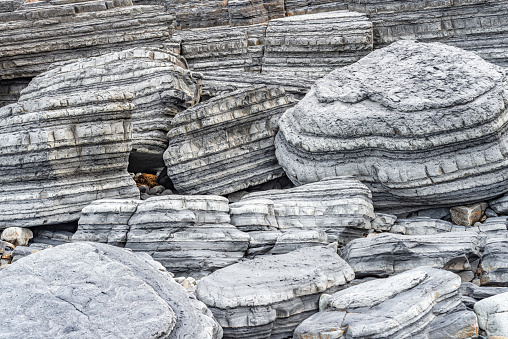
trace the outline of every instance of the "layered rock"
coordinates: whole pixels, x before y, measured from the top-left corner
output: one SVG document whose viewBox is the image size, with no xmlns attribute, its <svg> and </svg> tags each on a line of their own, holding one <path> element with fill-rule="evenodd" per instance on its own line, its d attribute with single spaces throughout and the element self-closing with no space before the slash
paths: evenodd
<svg viewBox="0 0 508 339">
<path fill-rule="evenodd" d="M 17 103 L 0 108 L 0 204 L 0 229 L 13 226 L 25 227 L 68 222 L 78 220 L 82 208 L 98 198 L 129 198 L 139 197 L 139 192 L 127 171 L 128 160 L 132 139 L 131 113 L 133 108 L 132 101 L 133 97 L 130 93 L 101 91 L 100 93 L 90 91 L 77 96 L 68 97 L 64 95 L 21 100 Z"/>
<path fill-rule="evenodd" d="M 320 312 L 304 320 L 295 330 L 293 338 L 298 339 L 329 338 L 409 338 L 415 335 L 419 337 L 430 337 L 438 339 L 459 338 L 469 338 L 478 335 L 478 324 L 474 312 L 468 311 L 462 301 L 458 290 L 460 285 L 460 277 L 450 272 L 426 267 L 422 267 L 385 279 L 378 279 L 360 284 L 340 291 L 332 295 L 323 294 L 320 299 Z"/>
<path fill-rule="evenodd" d="M 134 94 L 132 118 L 133 132 L 133 149 L 130 155 L 130 170 L 134 171 L 163 166 L 162 154 L 167 147 L 167 140 L 166 135 L 169 130 L 172 117 L 181 111 L 199 102 L 201 75 L 188 71 L 185 61 L 181 57 L 160 49 L 150 48 L 135 48 L 108 54 L 97 57 L 80 59 L 71 62 L 52 65 L 48 71 L 34 78 L 28 87 L 23 90 L 21 99 L 36 99 L 46 96 L 61 95 L 74 96 L 91 90 L 98 91 L 106 90 L 115 91 L 125 91 Z"/>
<path fill-rule="evenodd" d="M 291 230 L 293 231 L 284 233 L 279 231 L 254 231 L 248 233 L 250 237 L 249 247 L 246 256 L 250 258 L 258 255 L 275 254 L 283 254 L 288 253 L 300 248 L 305 247 L 320 246 L 327 245 L 329 242 L 327 234 L 321 230 L 312 230 L 308 231 L 298 230 Z"/>
<path fill-rule="evenodd" d="M 490 236 L 485 239 L 484 249 L 480 266 L 480 279 L 482 285 L 508 286 L 508 232 L 504 231 L 503 230 L 504 236 Z"/>
<path fill-rule="evenodd" d="M 277 131 L 277 123 L 283 112 L 295 103 L 295 99 L 281 88 L 258 86 L 216 97 L 177 114 L 172 122 L 172 128 L 168 134 L 169 146 L 164 156 L 168 174 L 180 194 L 217 194 L 222 195 L 237 191 L 282 176 L 284 172 L 277 162 L 275 155 L 274 138 Z"/>
<path fill-rule="evenodd" d="M 162 6 L 133 6 L 130 0 L 75 2 L 54 5 L 50 0 L 37 2 L 46 5 L 4 13 L 0 13 L 0 43 L 2 47 L 0 54 L 0 79 L 5 79 L 25 77 L 32 77 L 45 71 L 50 64 L 55 62 L 104 54 L 137 46 L 160 46 L 164 40 L 170 36 L 173 30 L 172 24 L 174 17 L 164 12 Z"/>
<path fill-rule="evenodd" d="M 374 205 L 381 211 L 398 214 L 425 208 L 451 206 L 485 200 L 498 196 L 507 189 L 508 161 L 503 146 L 507 138 L 505 122 L 508 110 L 505 104 L 508 97 L 506 76 L 503 69 L 486 62 L 475 54 L 441 44 L 427 44 L 410 41 L 400 41 L 370 54 L 355 64 L 336 70 L 317 82 L 304 99 L 284 114 L 279 123 L 280 129 L 276 139 L 277 158 L 294 184 L 314 182 L 324 177 L 336 175 L 352 175 L 368 185 L 373 194 Z"/>
<path fill-rule="evenodd" d="M 90 241 L 106 243 L 118 246 L 123 246 L 137 252 L 144 252 L 149 254 L 173 273 L 198 278 L 208 274 L 215 270 L 232 264 L 239 261 L 247 250 L 250 239 L 249 235 L 240 231 L 230 224 L 228 199 L 217 196 L 185 196 L 174 195 L 149 198 L 145 201 L 137 200 L 116 200 L 112 199 L 97 201 L 84 208 L 79 223 L 78 230 L 73 237 L 72 241 Z"/>
<path fill-rule="evenodd" d="M 508 292 L 506 292 L 481 300 L 474 305 L 474 309 L 478 317 L 478 322 L 480 327 L 488 337 L 500 336 L 504 337 L 508 336 Z"/>
<path fill-rule="evenodd" d="M 429 217 L 412 217 L 414 218 L 402 219 L 397 219 L 394 225 L 390 230 L 391 232 L 396 233 L 400 233 L 408 235 L 428 235 L 441 233 L 448 232 L 459 232 L 468 230 L 466 227 L 453 224 L 450 222 L 444 220 L 428 218 Z"/>
<path fill-rule="evenodd" d="M 200 280 L 195 295 L 208 306 L 224 330 L 224 338 L 280 338 L 289 337 L 298 323 L 318 310 L 318 301 L 320 293 L 335 291 L 355 277 L 353 271 L 332 249 L 324 247 L 311 247 L 297 250 L 286 254 L 260 257 L 221 269 Z"/>
<path fill-rule="evenodd" d="M 222 331 L 208 309 L 171 278 L 170 274 L 160 265 L 146 255 L 135 254 L 126 250 L 102 244 L 67 244 L 35 253 L 12 264 L 0 272 L 0 300 L 3 304 L 10 303 L 10 316 L 0 318 L 0 325 L 4 336 L 15 337 L 21 333 L 32 338 L 81 337 L 117 338 L 124 337 L 149 338 L 221 338 Z"/>
<path fill-rule="evenodd" d="M 372 276 L 384 277 L 393 274 L 413 269 L 422 266 L 426 266 L 449 270 L 460 274 L 464 280 L 469 281 L 473 278 L 471 263 L 480 258 L 480 236 L 473 232 L 448 232 L 430 235 L 416 235 L 412 236 L 393 234 L 382 234 L 372 237 L 357 239 L 350 242 L 341 250 L 341 255 L 353 268 L 357 277 Z"/>
<path fill-rule="evenodd" d="M 30 82 L 31 78 L 18 78 L 16 79 L 0 80 L 0 107 L 17 102 L 20 96 L 21 90 L 28 86 L 29 82 Z"/>
<path fill-rule="evenodd" d="M 375 217 L 372 205 L 370 193 L 366 186 L 357 180 L 347 177 L 323 179 L 319 182 L 283 190 L 272 190 L 247 194 L 238 202 L 230 205 L 231 222 L 239 229 L 246 232 L 259 231 L 278 231 L 291 233 L 296 230 L 318 230 L 325 231 L 330 241 L 337 241 L 341 244 L 362 236 L 371 228 L 371 222 Z"/>
</svg>

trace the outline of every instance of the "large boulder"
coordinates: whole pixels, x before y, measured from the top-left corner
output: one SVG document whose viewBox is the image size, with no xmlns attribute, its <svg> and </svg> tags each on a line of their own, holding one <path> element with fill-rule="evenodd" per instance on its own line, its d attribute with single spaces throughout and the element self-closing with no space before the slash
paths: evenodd
<svg viewBox="0 0 508 339">
<path fill-rule="evenodd" d="M 197 103 L 200 98 L 200 89 L 201 75 L 188 71 L 186 63 L 181 57 L 166 51 L 154 48 L 138 47 L 95 57 L 76 60 L 52 65 L 49 70 L 34 78 L 27 88 L 22 91 L 21 100 L 32 99 L 60 94 L 70 96 L 77 95 L 92 90 L 126 91 L 134 94 L 132 117 L 133 133 L 133 149 L 130 155 L 130 171 L 141 171 L 146 169 L 164 166 L 162 155 L 168 146 L 166 135 L 169 130 L 172 117 L 181 111 Z"/>
<path fill-rule="evenodd" d="M 0 302 L 4 305 L 9 305 L 9 316 L 0 317 L 0 326 L 4 337 L 17 337 L 21 334 L 31 338 L 205 338 L 213 339 L 222 337 L 222 330 L 206 307 L 172 279 L 171 275 L 159 264 L 146 255 L 135 254 L 126 250 L 103 244 L 82 243 L 63 245 L 37 252 L 19 260 L 0 271 Z"/>
<path fill-rule="evenodd" d="M 474 312 L 466 310 L 459 293 L 460 277 L 450 272 L 426 267 L 422 267 L 408 271 L 386 279 L 376 279 L 340 291 L 332 295 L 323 294 L 320 299 L 320 312 L 304 320 L 295 330 L 293 339 L 350 338 L 410 338 L 416 335 L 419 338 L 449 339 L 468 338 L 478 335 L 478 324 Z"/>
<path fill-rule="evenodd" d="M 504 70 L 483 60 L 475 54 L 438 43 L 425 44 L 412 41 L 400 41 L 370 54 L 356 63 L 334 71 L 318 81 L 307 95 L 293 108 L 288 110 L 279 121 L 280 130 L 276 140 L 276 156 L 291 180 L 298 185 L 317 181 L 327 176 L 352 174 L 372 189 L 374 205 L 379 209 L 398 214 L 425 208 L 451 206 L 485 200 L 498 196 L 508 189 L 508 159 L 504 145 L 508 137 L 503 126 L 507 116 L 508 84 Z"/>
<path fill-rule="evenodd" d="M 508 337 L 508 291 L 482 300 L 478 302 L 474 305 L 474 310 L 478 317 L 478 322 L 481 329 L 490 337 L 497 336 Z"/>
<path fill-rule="evenodd" d="M 248 234 L 240 231 L 230 224 L 229 207 L 227 198 L 216 196 L 190 196 L 170 195 L 150 198 L 144 201 L 136 200 L 107 199 L 94 202 L 83 209 L 73 241 L 94 241 L 129 248 L 137 252 L 146 252 L 175 274 L 199 278 L 208 274 L 215 270 L 238 262 L 246 253 L 251 238 Z"/>
<path fill-rule="evenodd" d="M 294 329 L 301 321 L 317 311 L 319 296 L 324 292 L 335 292 L 343 285 L 354 279 L 354 274 L 350 266 L 339 257 L 333 249 L 325 247 L 311 247 L 297 250 L 287 254 L 263 256 L 221 269 L 200 280 L 195 295 L 208 306 L 224 330 L 224 338 L 285 338 L 291 336 Z"/>
<path fill-rule="evenodd" d="M 261 86 L 257 86 L 221 95 L 192 107 L 176 115 L 172 122 L 172 129 L 168 132 L 169 146 L 164 156 L 168 174 L 180 194 L 215 194 L 222 195 L 230 193 L 280 177 L 284 174 L 275 156 L 274 142 L 278 120 L 285 110 L 294 105 L 295 99 L 286 93 L 282 88 Z"/>
</svg>

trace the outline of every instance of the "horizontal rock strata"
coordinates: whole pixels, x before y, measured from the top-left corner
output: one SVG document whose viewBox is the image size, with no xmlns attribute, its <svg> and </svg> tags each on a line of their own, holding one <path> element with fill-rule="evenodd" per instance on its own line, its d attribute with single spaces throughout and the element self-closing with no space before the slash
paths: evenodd
<svg viewBox="0 0 508 339">
<path fill-rule="evenodd" d="M 135 254 L 122 249 L 102 244 L 67 244 L 35 253 L 17 261 L 0 272 L 1 304 L 10 303 L 10 316 L 0 318 L 0 325 L 4 336 L 14 337 L 22 333 L 30 338 L 89 337 L 108 338 L 134 337 L 139 338 L 178 338 L 187 337 L 216 339 L 222 336 L 221 329 L 208 309 L 171 278 L 170 274 L 161 266 L 146 255 Z M 16 302 L 12 303 L 14 297 Z"/>
<path fill-rule="evenodd" d="M 508 274 L 508 232 L 504 231 L 504 236 L 490 236 L 485 239 L 484 249 L 480 266 L 480 279 L 482 285 L 501 286 L 508 286 L 508 279 L 506 278 Z"/>
<path fill-rule="evenodd" d="M 341 244 L 362 236 L 371 228 L 371 222 L 375 217 L 372 205 L 370 192 L 365 185 L 354 179 L 347 177 L 325 179 L 319 182 L 283 190 L 272 190 L 247 194 L 238 202 L 230 205 L 231 222 L 239 229 L 246 232 L 257 231 L 279 231 L 291 233 L 296 230 L 320 230 L 326 232 L 330 241 L 337 241 Z"/>
<path fill-rule="evenodd" d="M 258 257 L 250 261 L 235 264 L 217 271 L 199 281 L 195 295 L 208 306 L 224 330 L 224 338 L 284 338 L 290 336 L 297 324 L 317 310 L 319 295 L 324 292 L 335 291 L 355 277 L 352 270 L 332 249 L 324 247 L 311 247 L 297 250 L 287 254 Z"/>
<path fill-rule="evenodd" d="M 172 122 L 172 128 L 168 134 L 169 145 L 164 157 L 168 174 L 180 194 L 215 194 L 222 195 L 237 191 L 282 176 L 284 172 L 277 162 L 275 155 L 274 140 L 277 129 L 277 121 L 285 110 L 294 105 L 295 99 L 281 88 L 258 86 L 215 97 L 176 115 Z"/>
<path fill-rule="evenodd" d="M 471 263 L 480 258 L 480 236 L 473 232 L 449 232 L 431 235 L 416 235 L 412 236 L 393 234 L 382 234 L 372 237 L 357 239 L 350 242 L 341 250 L 341 255 L 353 268 L 357 277 L 372 276 L 382 277 L 416 268 L 422 266 L 428 266 L 452 271 L 468 277 L 472 280 Z"/>
<path fill-rule="evenodd" d="M 239 261 L 247 250 L 250 239 L 249 235 L 240 231 L 230 224 L 228 199 L 217 196 L 185 196 L 174 195 L 149 198 L 145 201 L 137 200 L 120 200 L 110 199 L 97 201 L 84 208 L 79 223 L 78 230 L 73 237 L 72 241 L 95 241 L 125 247 L 137 252 L 145 252 L 161 263 L 172 273 L 199 278 L 215 270 Z"/>
<path fill-rule="evenodd" d="M 320 246 L 327 245 L 329 242 L 327 234 L 321 230 L 317 231 L 315 230 L 305 231 L 293 230 L 290 232 L 285 233 L 278 231 L 258 231 L 248 232 L 250 238 L 249 247 L 245 257 L 251 258 L 258 255 L 273 254 L 285 254 L 300 248 L 305 247 Z"/>
<path fill-rule="evenodd" d="M 378 279 L 360 284 L 340 291 L 332 295 L 323 294 L 320 299 L 320 312 L 304 320 L 295 330 L 293 338 L 298 339 L 317 339 L 330 337 L 337 338 L 410 338 L 414 336 L 441 339 L 475 337 L 478 333 L 478 324 L 474 312 L 468 311 L 462 301 L 458 290 L 460 285 L 460 277 L 453 273 L 442 270 L 426 267 L 422 267 L 385 279 Z"/>
<path fill-rule="evenodd" d="M 134 94 L 132 118 L 133 132 L 133 149 L 130 155 L 130 171 L 139 171 L 149 168 L 163 166 L 162 154 L 167 147 L 167 140 L 166 135 L 169 129 L 172 116 L 198 102 L 200 97 L 200 85 L 201 75 L 188 71 L 185 62 L 181 57 L 159 49 L 151 48 L 133 48 L 96 57 L 80 59 L 70 62 L 52 65 L 48 71 L 34 78 L 29 86 L 23 90 L 22 99 L 36 99 L 43 96 L 62 95 L 74 96 L 92 90 L 126 91 Z"/>
<path fill-rule="evenodd" d="M 104 54 L 137 46 L 158 46 L 172 34 L 174 17 L 164 12 L 162 6 L 132 6 L 131 0 L 100 1 L 66 3 L 59 5 L 54 5 L 49 1 L 47 6 L 41 6 L 4 13 L 0 13 L 0 44 L 2 48 L 0 52 L 0 79 L 27 77 L 32 77 L 46 70 L 51 63 L 55 62 Z"/>
<path fill-rule="evenodd" d="M 139 197 L 139 192 L 133 180 L 127 172 L 128 158 L 131 149 L 132 135 L 131 117 L 133 96 L 129 93 L 100 91 L 84 93 L 78 96 L 53 96 L 30 100 L 21 100 L 17 103 L 0 108 L 0 201 L 0 229 L 13 226 L 25 227 L 68 222 L 78 220 L 82 208 L 98 198 L 132 198 Z"/>
<path fill-rule="evenodd" d="M 505 120 L 508 112 L 506 105 L 508 83 L 503 69 L 488 63 L 472 53 L 441 44 L 427 44 L 410 41 L 402 41 L 373 52 L 355 64 L 336 70 L 317 82 L 308 94 L 294 108 L 287 110 L 279 122 L 280 130 L 276 139 L 277 158 L 294 184 L 314 182 L 325 177 L 339 175 L 354 175 L 372 190 L 374 204 L 378 210 L 394 214 L 401 214 L 420 209 L 459 205 L 497 197 L 506 190 L 508 177 L 508 161 L 503 146 L 507 137 Z"/>
</svg>

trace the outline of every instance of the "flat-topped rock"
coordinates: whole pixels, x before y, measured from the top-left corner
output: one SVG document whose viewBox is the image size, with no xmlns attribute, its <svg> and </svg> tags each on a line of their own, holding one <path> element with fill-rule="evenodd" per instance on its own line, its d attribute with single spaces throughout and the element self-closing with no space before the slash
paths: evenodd
<svg viewBox="0 0 508 339">
<path fill-rule="evenodd" d="M 82 243 L 62 245 L 32 254 L 19 260 L 0 271 L 1 302 L 9 304 L 10 316 L 0 318 L 3 336 L 14 337 L 21 333 L 32 338 L 94 337 L 107 338 L 134 337 L 139 338 L 181 338 L 185 337 L 217 339 L 222 337 L 221 329 L 208 309 L 172 279 L 171 275 L 159 264 L 146 255 L 137 254 L 118 248 L 103 244 Z"/>
<path fill-rule="evenodd" d="M 294 251 L 287 254 L 262 256 L 249 261 L 235 264 L 217 271 L 199 281 L 195 295 L 208 306 L 224 330 L 224 338 L 282 338 L 289 337 L 299 322 L 317 311 L 320 293 L 334 291 L 354 278 L 353 270 L 329 247 L 310 247 Z"/>
<path fill-rule="evenodd" d="M 426 44 L 413 41 L 400 41 L 370 54 L 354 64 L 335 70 L 317 82 L 308 94 L 294 108 L 287 110 L 279 122 L 280 130 L 276 138 L 277 157 L 290 179 L 298 185 L 316 181 L 331 175 L 353 175 L 372 189 L 374 206 L 381 212 L 401 214 L 420 209 L 458 205 L 487 200 L 500 195 L 507 189 L 508 161 L 502 146 L 507 136 L 503 127 L 508 110 L 505 105 L 508 85 L 504 69 L 483 60 L 475 54 L 438 43 Z"/>
<path fill-rule="evenodd" d="M 295 99 L 286 93 L 282 88 L 261 86 L 257 86 L 222 95 L 192 107 L 176 115 L 172 122 L 172 128 L 168 134 L 169 145 L 164 155 L 167 172 L 178 192 L 182 194 L 213 194 L 224 195 L 283 176 L 284 172 L 276 161 L 274 143 L 278 120 L 285 110 L 294 105 Z"/>
</svg>

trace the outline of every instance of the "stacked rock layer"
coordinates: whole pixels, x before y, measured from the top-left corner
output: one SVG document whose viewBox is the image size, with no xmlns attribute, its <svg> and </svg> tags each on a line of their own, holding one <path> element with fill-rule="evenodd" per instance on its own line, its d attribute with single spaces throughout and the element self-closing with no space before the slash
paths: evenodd
<svg viewBox="0 0 508 339">
<path fill-rule="evenodd" d="M 507 114 L 508 84 L 504 70 L 483 60 L 475 54 L 438 43 L 427 44 L 410 41 L 401 41 L 374 52 L 354 64 L 334 71 L 317 82 L 310 92 L 293 109 L 287 110 L 279 122 L 280 130 L 276 138 L 277 157 L 290 179 L 296 184 L 315 182 L 325 177 L 339 175 L 352 175 L 368 185 L 372 191 L 374 204 L 377 208 L 396 214 L 424 208 L 450 206 L 487 200 L 506 192 L 508 179 L 508 159 L 504 145 L 507 139 L 506 126 Z"/>
</svg>

